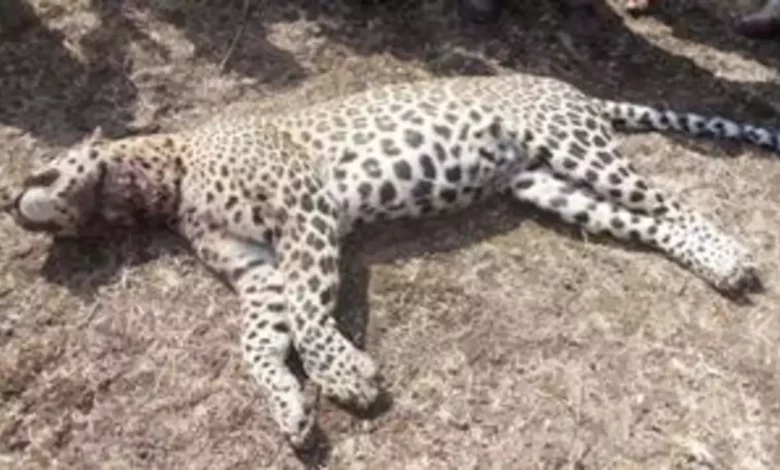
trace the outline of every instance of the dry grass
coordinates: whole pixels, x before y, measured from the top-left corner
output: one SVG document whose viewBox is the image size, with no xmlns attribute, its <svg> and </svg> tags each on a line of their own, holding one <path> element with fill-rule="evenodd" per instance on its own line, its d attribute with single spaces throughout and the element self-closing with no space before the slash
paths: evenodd
<svg viewBox="0 0 780 470">
<path fill-rule="evenodd" d="M 636 165 L 747 240 L 758 252 L 769 289 L 750 306 L 738 306 L 719 296 L 700 280 L 660 256 L 603 240 L 587 239 L 529 209 L 497 202 L 454 218 L 365 230 L 350 245 L 354 274 L 343 310 L 359 320 L 367 308 L 366 346 L 382 364 L 394 407 L 376 420 L 361 420 L 325 402 L 320 419 L 333 449 L 318 459 L 330 468 L 520 468 L 631 469 L 636 468 L 767 469 L 780 467 L 780 243 L 780 165 L 753 149 L 649 135 L 628 138 L 626 148 Z M 568 16 L 546 2 L 517 2 L 499 27 L 480 28 L 459 23 L 448 4 L 412 1 L 396 7 L 315 8 L 305 1 L 260 2 L 251 12 L 243 33 L 228 57 L 242 14 L 242 2 L 35 0 L 32 4 L 39 21 L 0 39 L 0 165 L 3 180 L 15 179 L 34 161 L 75 141 L 99 122 L 112 135 L 183 127 L 231 106 L 294 106 L 382 83 L 437 75 L 513 69 L 548 73 L 574 81 L 590 93 L 713 112 L 770 124 L 778 122 L 780 46 L 743 41 L 728 30 L 729 15 L 758 2 L 670 1 L 656 17 L 627 20 L 606 4 L 590 15 Z M 168 236 L 124 236 L 111 246 L 53 245 L 44 237 L 27 235 L 2 218 L 0 234 L 0 467 L 11 469 L 206 469 L 299 468 L 303 465 L 279 439 L 260 394 L 240 360 L 236 300 Z"/>
</svg>

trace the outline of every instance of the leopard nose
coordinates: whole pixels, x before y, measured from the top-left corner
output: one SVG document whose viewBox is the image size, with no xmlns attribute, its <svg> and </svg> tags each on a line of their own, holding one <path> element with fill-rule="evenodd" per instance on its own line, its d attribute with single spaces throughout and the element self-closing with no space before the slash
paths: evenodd
<svg viewBox="0 0 780 470">
<path fill-rule="evenodd" d="M 27 190 L 22 190 L 14 197 L 13 202 L 8 204 L 7 210 L 15 222 L 21 227 L 26 230 L 35 232 L 42 231 L 52 232 L 60 228 L 53 222 L 35 222 L 27 219 L 22 212 L 21 207 L 21 201 Z"/>
<path fill-rule="evenodd" d="M 60 171 L 56 169 L 52 168 L 44 171 L 40 173 L 34 174 L 28 177 L 23 181 L 22 186 L 26 189 L 33 186 L 41 186 L 45 187 L 50 185 L 58 179 L 60 175 Z"/>
</svg>

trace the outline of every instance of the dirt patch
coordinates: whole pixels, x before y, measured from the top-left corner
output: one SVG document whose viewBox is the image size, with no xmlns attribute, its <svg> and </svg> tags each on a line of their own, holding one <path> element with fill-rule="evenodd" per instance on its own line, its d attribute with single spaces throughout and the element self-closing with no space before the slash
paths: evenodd
<svg viewBox="0 0 780 470">
<path fill-rule="evenodd" d="M 368 323 L 359 339 L 382 365 L 394 406 L 375 420 L 363 420 L 324 402 L 320 420 L 333 449 L 321 461 L 331 468 L 776 468 L 780 463 L 780 293 L 779 272 L 780 166 L 765 153 L 746 147 L 648 135 L 628 138 L 625 147 L 635 165 L 749 242 L 759 256 L 769 290 L 748 306 L 738 306 L 721 297 L 696 277 L 656 254 L 581 235 L 526 208 L 498 202 L 447 219 L 367 229 L 349 243 L 355 268 L 343 307 L 344 315 Z M 575 15 L 548 2 L 513 2 L 500 25 L 481 27 L 460 23 L 450 2 L 337 3 L 296 1 L 255 3 L 247 13 L 242 2 L 38 0 L 30 2 L 31 17 L 1 32 L 0 55 L 0 185 L 101 125 L 109 136 L 182 128 L 220 112 L 297 106 L 379 84 L 433 76 L 513 70 L 550 74 L 572 81 L 590 93 L 703 112 L 717 112 L 758 123 L 776 124 L 780 99 L 780 46 L 743 40 L 727 29 L 732 17 L 759 2 L 669 1 L 654 17 L 625 19 L 611 3 Z M 168 235 L 119 236 L 110 244 L 52 244 L 46 237 L 26 235 L 3 217 L 0 226 L 0 468 L 177 468 L 200 469 L 300 468 L 304 466 L 277 435 L 261 395 L 240 360 L 237 301 Z"/>
</svg>

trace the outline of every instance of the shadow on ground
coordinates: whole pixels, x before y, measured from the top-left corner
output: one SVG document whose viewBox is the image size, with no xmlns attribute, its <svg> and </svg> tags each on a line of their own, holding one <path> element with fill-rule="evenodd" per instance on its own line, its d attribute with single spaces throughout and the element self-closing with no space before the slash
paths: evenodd
<svg viewBox="0 0 780 470">
<path fill-rule="evenodd" d="M 601 97 L 634 101 L 709 114 L 715 113 L 741 120 L 770 125 L 776 122 L 776 107 L 772 105 L 780 95 L 780 87 L 777 83 L 748 85 L 716 76 L 690 59 L 664 50 L 632 32 L 625 24 L 626 17 L 604 2 L 594 2 L 593 7 L 567 8 L 560 1 L 536 2 L 509 2 L 499 24 L 482 26 L 466 23 L 457 17 L 453 1 L 440 2 L 402 2 L 404 5 L 359 7 L 355 4 L 337 13 L 307 6 L 307 2 L 296 2 L 310 16 L 320 18 L 329 39 L 348 45 L 355 53 L 369 55 L 388 51 L 401 58 L 423 62 L 435 75 L 490 74 L 499 70 L 551 75 L 572 82 L 588 93 Z M 780 43 L 748 41 L 731 30 L 728 18 L 697 2 L 666 2 L 655 13 L 673 26 L 675 34 L 694 42 L 704 43 L 726 52 L 736 52 L 777 70 Z"/>
<path fill-rule="evenodd" d="M 138 104 L 138 84 L 152 87 L 154 93 L 173 101 L 154 110 L 150 119 L 163 116 L 174 110 L 183 97 L 173 95 L 171 80 L 147 84 L 128 53 L 130 48 L 142 49 L 147 58 L 163 68 L 170 60 L 170 51 L 139 25 L 138 15 L 149 13 L 181 29 L 194 46 L 192 60 L 212 61 L 226 72 L 234 72 L 265 84 L 276 81 L 295 82 L 305 76 L 289 53 L 280 50 L 266 41 L 257 41 L 257 34 L 262 35 L 263 24 L 251 24 L 253 41 L 236 41 L 241 36 L 237 29 L 247 11 L 237 2 L 207 7 L 202 2 L 171 10 L 156 6 L 165 2 L 152 2 L 148 5 L 117 1 L 91 3 L 92 16 L 80 19 L 78 45 L 59 31 L 48 26 L 24 0 L 5 0 L 2 10 L 17 14 L 25 20 L 1 22 L 6 26 L 0 30 L 0 124 L 13 126 L 49 144 L 63 146 L 72 144 L 100 124 L 108 136 L 121 136 L 154 131 L 159 126 L 153 122 L 135 123 Z M 60 3 L 51 16 L 70 5 Z"/>
<path fill-rule="evenodd" d="M 0 123 L 13 126 L 47 142 L 60 145 L 67 145 L 77 141 L 79 132 L 87 132 L 97 123 L 105 123 L 108 130 L 113 131 L 127 123 L 131 118 L 137 90 L 127 74 L 125 47 L 128 43 L 121 30 L 116 30 L 102 20 L 87 37 L 90 43 L 85 57 L 75 55 L 72 46 L 63 34 L 46 26 L 22 0 L 8 0 L 10 7 L 28 18 L 25 22 L 6 32 L 0 40 L 0 117 Z"/>
<path fill-rule="evenodd" d="M 736 54 L 745 59 L 753 60 L 773 69 L 780 69 L 780 42 L 773 40 L 752 40 L 733 33 L 733 27 L 741 16 L 757 11 L 765 1 L 738 0 L 729 3 L 717 0 L 701 0 L 696 2 L 665 2 L 662 8 L 655 9 L 649 15 L 670 27 L 672 36 L 697 43 L 704 44 L 723 52 Z"/>
<path fill-rule="evenodd" d="M 181 31 L 195 47 L 192 59 L 214 62 L 225 73 L 235 73 L 265 85 L 276 83 L 287 86 L 300 82 L 308 73 L 292 54 L 263 39 L 269 26 L 303 19 L 319 24 L 319 34 L 361 56 L 388 52 L 404 60 L 422 61 L 434 75 L 489 74 L 506 70 L 553 75 L 572 82 L 588 93 L 697 111 L 721 113 L 744 120 L 771 122 L 776 108 L 767 104 L 780 94 L 777 85 L 759 85 L 756 93 L 746 93 L 745 85 L 720 78 L 686 58 L 668 53 L 638 36 L 625 26 L 623 17 L 607 4 L 598 2 L 592 7 L 569 9 L 559 0 L 544 2 L 510 1 L 499 24 L 480 26 L 465 22 L 457 16 L 455 0 L 382 2 L 357 1 L 321 2 L 294 0 L 285 3 L 245 1 L 215 2 L 91 2 L 97 18 L 80 40 L 84 56 L 78 58 L 61 33 L 46 27 L 21 0 L 9 0 L 30 19 L 6 33 L 0 47 L 0 83 L 4 91 L 0 97 L 0 121 L 21 128 L 48 142 L 65 145 L 79 137 L 72 130 L 84 133 L 100 123 L 110 136 L 134 133 L 133 115 L 138 93 L 132 74 L 137 73 L 127 51 L 131 46 L 142 48 L 165 64 L 170 53 L 138 25 L 138 15 L 149 14 Z M 723 50 L 743 54 L 774 68 L 778 67 L 778 43 L 748 41 L 731 32 L 727 19 L 706 4 L 663 5 L 653 14 L 672 26 L 676 35 Z"/>
<path fill-rule="evenodd" d="M 117 282 L 122 269 L 142 265 L 166 255 L 187 255 L 187 248 L 180 239 L 167 232 L 160 231 L 138 232 L 121 232 L 117 230 L 107 234 L 103 237 L 86 239 L 72 238 L 55 239 L 51 245 L 44 263 L 41 267 L 41 274 L 47 281 L 63 286 L 70 292 L 86 302 L 94 301 L 101 286 Z"/>
</svg>

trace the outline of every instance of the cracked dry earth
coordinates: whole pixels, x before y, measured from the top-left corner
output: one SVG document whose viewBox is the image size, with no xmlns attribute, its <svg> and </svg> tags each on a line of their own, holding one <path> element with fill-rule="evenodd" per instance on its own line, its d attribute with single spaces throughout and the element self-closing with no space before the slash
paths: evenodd
<svg viewBox="0 0 780 470">
<path fill-rule="evenodd" d="M 176 240 L 163 234 L 117 234 L 114 242 L 96 245 L 53 243 L 44 236 L 25 234 L 4 217 L 0 226 L 0 469 L 138 469 L 375 468 L 768 469 L 780 467 L 780 160 L 752 148 L 650 134 L 627 137 L 623 148 L 637 167 L 748 242 L 758 255 L 768 290 L 743 307 L 716 294 L 704 282 L 653 252 L 583 235 L 528 208 L 498 201 L 449 218 L 368 228 L 348 242 L 350 279 L 340 308 L 345 325 L 381 364 L 394 406 L 375 420 L 360 419 L 324 401 L 320 418 L 331 448 L 299 459 L 277 435 L 263 399 L 240 358 L 237 300 L 189 256 Z M 450 3 L 413 1 L 382 6 L 360 1 L 319 8 L 314 1 L 256 2 L 245 16 L 242 2 L 37 0 L 24 4 L 7 1 L 30 15 L 0 38 L 0 184 L 15 180 L 35 162 L 75 142 L 99 123 L 112 136 L 182 128 L 218 113 L 239 109 L 258 112 L 302 105 L 379 84 L 443 75 L 516 70 L 550 74 L 572 81 L 591 94 L 709 112 L 778 127 L 780 45 L 746 41 L 732 34 L 727 23 L 759 2 L 669 1 L 651 17 L 627 18 L 610 1 L 582 14 L 562 11 L 551 2 L 514 2 L 499 25 L 481 28 L 459 22 Z"/>
</svg>

